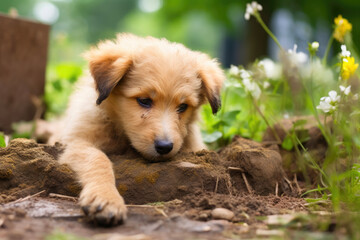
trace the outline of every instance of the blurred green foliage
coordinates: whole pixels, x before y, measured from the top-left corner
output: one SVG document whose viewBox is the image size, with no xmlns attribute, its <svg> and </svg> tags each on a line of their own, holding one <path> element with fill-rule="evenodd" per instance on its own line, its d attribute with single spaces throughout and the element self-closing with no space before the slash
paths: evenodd
<svg viewBox="0 0 360 240">
<path fill-rule="evenodd" d="M 252 20 L 248 22 L 244 21 L 244 13 L 247 1 L 243 0 L 198 0 L 194 1 L 170 0 L 163 1 L 121 0 L 26 0 L 1 0 L 0 5 L 0 12 L 7 13 L 11 7 L 17 9 L 19 16 L 35 20 L 39 18 L 36 8 L 41 3 L 50 3 L 58 9 L 59 17 L 53 22 L 50 42 L 48 72 L 45 101 L 48 108 L 47 118 L 62 112 L 71 91 L 70 84 L 74 82 L 73 77 L 77 77 L 81 74 L 79 68 L 85 68 L 85 62 L 80 55 L 91 45 L 103 39 L 113 38 L 117 32 L 131 32 L 142 36 L 149 35 L 156 37 L 165 37 L 171 41 L 181 42 L 192 49 L 202 51 L 219 58 L 228 64 L 242 63 L 246 65 L 251 60 L 266 55 L 267 38 L 262 35 L 262 29 L 252 30 L 257 27 Z M 333 18 L 340 13 L 355 25 L 360 25 L 360 2 L 356 0 L 337 1 L 333 0 L 320 0 L 315 2 L 307 0 L 294 1 L 275 0 L 259 1 L 264 7 L 263 14 L 267 23 L 277 9 L 288 9 L 294 16 L 314 27 L 321 21 L 330 28 L 333 23 Z M 141 8 L 141 2 L 160 2 L 160 9 L 148 12 Z M 63 66 L 70 64 L 79 69 L 69 75 L 59 76 L 59 68 L 63 71 L 73 71 Z M 357 47 L 360 31 L 359 27 L 353 29 L 354 48 Z M 245 135 L 252 136 L 255 134 L 243 129 Z M 227 45 L 229 40 L 234 45 Z M 251 124 L 259 125 L 252 120 Z"/>
<path fill-rule="evenodd" d="M 53 232 L 45 237 L 45 240 L 87 240 L 88 238 L 81 237 L 68 233 L 62 232 L 64 231 L 57 230 Z"/>
<path fill-rule="evenodd" d="M 45 118 L 50 118 L 58 116 L 63 113 L 67 106 L 67 100 L 72 92 L 75 83 L 81 75 L 83 67 L 77 63 L 59 63 L 61 64 L 49 65 L 47 71 L 47 83 L 45 87 L 45 92 L 44 99 L 47 109 Z"/>
<path fill-rule="evenodd" d="M 4 134 L 2 133 L 4 132 L 0 132 L 0 147 L 6 147 L 5 138 Z"/>
</svg>

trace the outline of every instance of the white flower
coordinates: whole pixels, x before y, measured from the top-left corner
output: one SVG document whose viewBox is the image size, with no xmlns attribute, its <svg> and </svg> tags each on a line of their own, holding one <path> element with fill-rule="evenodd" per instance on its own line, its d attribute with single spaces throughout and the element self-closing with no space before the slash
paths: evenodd
<svg viewBox="0 0 360 240">
<path fill-rule="evenodd" d="M 225 88 L 240 88 L 243 86 L 236 80 L 234 80 L 230 78 L 229 78 L 225 80 L 224 84 Z"/>
<path fill-rule="evenodd" d="M 297 64 L 302 64 L 306 62 L 308 58 L 308 57 L 305 53 L 301 52 L 297 52 L 297 44 L 294 44 L 294 48 L 293 49 L 289 49 L 288 52 L 290 55 L 293 61 Z"/>
<path fill-rule="evenodd" d="M 335 106 L 331 105 L 328 101 L 325 100 L 329 99 L 327 97 L 324 101 L 324 99 L 320 101 L 319 105 L 316 108 L 323 111 L 323 112 L 327 113 L 331 111 L 336 109 Z"/>
<path fill-rule="evenodd" d="M 319 104 L 316 108 L 320 110 L 321 110 L 326 113 L 330 113 L 336 110 L 338 102 L 339 102 L 340 98 L 340 97 L 337 93 L 337 92 L 332 90 L 332 91 L 329 92 L 329 96 L 327 97 L 322 97 Z"/>
<path fill-rule="evenodd" d="M 340 53 L 340 57 L 344 58 L 348 57 L 352 56 L 351 55 L 350 51 L 347 50 L 346 45 L 341 45 L 341 48 L 342 52 Z"/>
<path fill-rule="evenodd" d="M 334 79 L 334 73 L 331 69 L 326 66 L 324 66 L 319 58 L 315 58 L 310 62 L 308 62 L 308 64 L 301 65 L 300 69 L 299 67 L 299 72 L 302 79 L 311 79 L 319 85 L 327 85 L 329 84 L 328 80 L 330 79 Z"/>
<path fill-rule="evenodd" d="M 235 76 L 239 76 L 240 72 L 239 68 L 237 66 L 231 65 L 230 70 L 229 71 L 230 75 Z"/>
<path fill-rule="evenodd" d="M 249 93 L 257 100 L 259 99 L 261 94 L 261 90 L 257 83 L 248 78 L 245 78 L 242 83 L 243 83 L 245 90 L 245 91 Z"/>
<path fill-rule="evenodd" d="M 336 103 L 340 100 L 340 96 L 338 95 L 336 91 L 333 90 L 329 92 L 329 96 L 332 103 Z"/>
<path fill-rule="evenodd" d="M 357 101 L 359 98 L 358 94 L 354 94 L 353 96 L 353 100 Z"/>
<path fill-rule="evenodd" d="M 268 81 L 264 81 L 263 86 L 264 89 L 266 89 L 270 87 L 270 83 Z"/>
<path fill-rule="evenodd" d="M 319 42 L 315 41 L 313 43 L 312 41 L 311 48 L 316 51 L 317 51 L 319 47 Z"/>
<path fill-rule="evenodd" d="M 263 9 L 262 6 L 255 1 L 254 1 L 250 4 L 249 2 L 246 7 L 245 18 L 247 20 L 249 20 L 251 15 L 253 15 L 257 12 L 262 10 Z"/>
<path fill-rule="evenodd" d="M 265 72 L 266 78 L 273 79 L 277 79 L 281 78 L 281 66 L 270 59 L 267 58 L 262 60 L 258 63 L 258 67 L 259 66 L 263 68 Z"/>
<path fill-rule="evenodd" d="M 347 87 L 340 85 L 339 88 L 340 86 L 340 91 L 343 92 L 346 96 L 349 95 L 349 94 L 351 90 L 351 85 L 350 85 Z"/>
<path fill-rule="evenodd" d="M 246 92 L 251 94 L 256 100 L 259 99 L 259 98 L 261 94 L 261 90 L 257 83 L 252 80 L 252 72 L 248 71 L 244 69 L 240 69 L 240 76 L 242 79 L 242 85 L 243 85 Z"/>
<path fill-rule="evenodd" d="M 250 71 L 246 71 L 245 69 L 241 69 L 240 72 L 240 77 L 243 79 L 250 79 L 252 74 Z"/>
</svg>

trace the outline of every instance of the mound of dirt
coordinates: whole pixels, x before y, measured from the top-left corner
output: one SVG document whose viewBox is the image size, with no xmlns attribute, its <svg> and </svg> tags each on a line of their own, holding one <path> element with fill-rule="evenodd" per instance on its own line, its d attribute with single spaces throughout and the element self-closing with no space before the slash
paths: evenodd
<svg viewBox="0 0 360 240">
<path fill-rule="evenodd" d="M 39 144 L 32 140 L 22 139 L 16 139 L 11 141 L 8 147 L 4 148 L 0 148 L 0 202 L 6 202 L 45 190 L 50 193 L 50 192 L 73 196 L 79 194 L 81 187 L 75 180 L 73 171 L 65 165 L 60 165 L 56 159 L 63 150 L 62 145 L 54 145 L 54 146 Z"/>
<path fill-rule="evenodd" d="M 276 143 L 276 138 L 273 131 L 274 130 L 281 141 L 283 141 L 289 134 L 294 133 L 301 142 L 304 147 L 313 159 L 321 166 L 326 156 L 327 148 L 327 143 L 321 131 L 318 126 L 317 120 L 312 116 L 297 116 L 291 118 L 282 120 L 273 126 L 273 130 L 268 128 L 264 134 L 263 139 L 263 143 Z M 279 147 L 279 151 L 282 157 L 282 163 L 287 175 L 290 176 L 297 175 L 301 181 L 307 180 L 309 183 L 313 183 L 315 187 L 319 181 L 319 173 L 304 162 L 304 159 L 296 152 L 295 148 L 289 149 L 288 150 Z M 298 147 L 300 152 L 303 152 L 300 146 Z M 331 124 L 329 118 L 327 124 Z M 322 123 L 325 119 L 321 119 Z"/>
<path fill-rule="evenodd" d="M 281 157 L 277 151 L 269 148 L 264 148 L 261 144 L 238 137 L 234 142 L 218 153 L 204 150 L 196 153 L 186 153 L 178 154 L 172 161 L 157 163 L 150 163 L 145 160 L 134 151 L 130 151 L 123 155 L 109 155 L 113 163 L 116 179 L 117 188 L 128 204 L 139 204 L 185 198 L 187 194 L 193 194 L 198 191 L 217 193 L 229 195 L 236 195 L 249 192 L 264 195 L 287 192 L 287 187 L 283 180 L 284 176 Z M 64 146 L 58 145 L 51 146 L 37 143 L 33 140 L 21 139 L 16 139 L 11 141 L 8 147 L 0 149 L 0 182 L 1 202 L 6 202 L 44 190 L 48 193 L 56 193 L 73 196 L 77 196 L 81 189 L 76 180 L 74 172 L 65 165 L 61 165 L 56 161 Z"/>
</svg>

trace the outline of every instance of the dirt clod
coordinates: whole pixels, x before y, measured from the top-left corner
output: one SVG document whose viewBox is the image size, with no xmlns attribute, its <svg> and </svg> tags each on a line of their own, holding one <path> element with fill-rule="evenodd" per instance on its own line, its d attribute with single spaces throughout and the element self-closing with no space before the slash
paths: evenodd
<svg viewBox="0 0 360 240">
<path fill-rule="evenodd" d="M 233 142 L 227 147 L 221 150 L 219 155 L 223 161 L 224 166 L 229 170 L 233 186 L 239 192 L 244 192 L 244 189 L 248 189 L 248 191 L 254 190 L 256 194 L 267 195 L 271 193 L 275 194 L 277 182 L 280 187 L 281 193 L 288 190 L 284 182 L 284 172 L 282 166 L 282 160 L 280 154 L 276 151 L 271 149 L 265 148 L 259 143 L 242 138 L 235 138 Z"/>
</svg>

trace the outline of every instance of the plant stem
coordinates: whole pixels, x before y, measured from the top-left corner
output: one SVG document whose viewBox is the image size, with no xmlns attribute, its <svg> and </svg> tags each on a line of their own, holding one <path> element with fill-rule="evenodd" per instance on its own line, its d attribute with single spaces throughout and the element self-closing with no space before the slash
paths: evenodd
<svg viewBox="0 0 360 240">
<path fill-rule="evenodd" d="M 259 113 L 262 118 L 265 122 L 266 124 L 271 130 L 279 145 L 280 144 L 282 143 L 282 141 L 275 130 L 270 124 L 266 118 L 257 104 L 254 98 L 251 95 L 252 100 L 257 112 Z"/>
<path fill-rule="evenodd" d="M 323 65 L 325 66 L 327 62 L 328 55 L 330 51 L 331 46 L 334 39 L 332 34 L 328 42 L 327 47 L 322 60 Z"/>
<path fill-rule="evenodd" d="M 283 49 L 276 37 L 266 25 L 263 21 L 259 13 L 255 13 L 254 15 L 257 20 L 263 28 L 267 33 L 275 42 L 279 48 L 280 50 L 284 50 Z"/>
<path fill-rule="evenodd" d="M 223 102 L 222 107 L 220 113 L 220 118 L 221 122 L 225 122 L 223 121 L 224 119 L 225 107 L 228 105 L 226 104 L 228 95 L 229 88 L 226 88 L 223 95 L 224 96 L 223 98 Z M 220 145 L 225 145 L 225 141 L 226 143 L 224 136 L 225 136 L 225 132 L 223 124 L 220 124 L 220 129 L 219 129 L 222 134 L 222 136 L 221 140 Z"/>
</svg>

